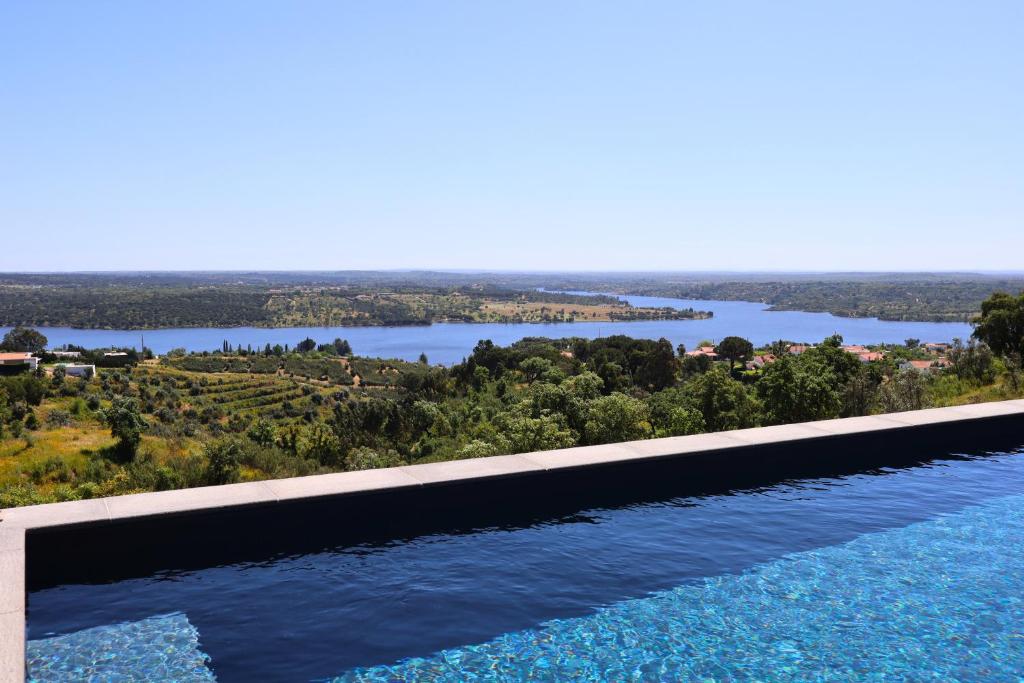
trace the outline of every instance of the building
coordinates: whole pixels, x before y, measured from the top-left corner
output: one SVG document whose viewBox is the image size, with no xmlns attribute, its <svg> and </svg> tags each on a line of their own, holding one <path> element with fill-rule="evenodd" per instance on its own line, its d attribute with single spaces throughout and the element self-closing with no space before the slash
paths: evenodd
<svg viewBox="0 0 1024 683">
<path fill-rule="evenodd" d="M 856 355 L 869 352 L 869 349 L 862 345 L 845 345 L 841 347 L 844 351 Z"/>
<path fill-rule="evenodd" d="M 882 352 L 865 351 L 857 354 L 858 359 L 863 363 L 875 362 L 880 361 L 885 358 L 885 354 Z"/>
<path fill-rule="evenodd" d="M 685 355 L 694 357 L 701 356 L 705 356 L 713 361 L 718 360 L 718 355 L 712 346 L 703 346 L 688 352 Z"/>
<path fill-rule="evenodd" d="M 799 355 L 812 348 L 814 348 L 813 346 L 800 344 L 793 344 L 788 348 L 788 353 L 792 355 Z"/>
<path fill-rule="evenodd" d="M 922 345 L 924 349 L 932 353 L 940 354 L 949 351 L 952 346 L 948 343 L 933 343 L 929 342 Z"/>
<path fill-rule="evenodd" d="M 54 356 L 60 358 L 79 358 L 82 354 L 78 351 L 52 351 L 48 353 L 50 353 Z"/>
<path fill-rule="evenodd" d="M 81 377 L 90 378 L 96 375 L 96 367 L 92 364 L 67 364 L 61 363 L 56 366 L 64 369 L 66 376 Z"/>
<path fill-rule="evenodd" d="M 747 363 L 748 369 L 760 369 L 769 364 L 776 361 L 778 359 L 772 354 L 766 354 L 762 355 L 755 355 L 752 360 Z"/>
<path fill-rule="evenodd" d="M 19 370 L 24 369 L 18 366 L 27 366 L 29 370 L 37 370 L 39 359 L 34 357 L 31 352 L 4 352 L 0 354 L 0 365 L 5 369 L 12 369 Z"/>
<path fill-rule="evenodd" d="M 944 358 L 939 360 L 911 360 L 905 361 L 899 365 L 899 370 L 915 370 L 921 372 L 927 372 L 932 373 L 938 371 L 949 364 Z"/>
<path fill-rule="evenodd" d="M 113 358 L 124 357 L 128 356 L 127 352 L 105 352 L 103 357 Z"/>
</svg>

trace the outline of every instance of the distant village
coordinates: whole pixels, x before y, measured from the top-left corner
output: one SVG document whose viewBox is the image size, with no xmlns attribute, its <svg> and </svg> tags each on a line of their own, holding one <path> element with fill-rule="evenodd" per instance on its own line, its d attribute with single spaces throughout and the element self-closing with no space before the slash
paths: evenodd
<svg viewBox="0 0 1024 683">
<path fill-rule="evenodd" d="M 137 352 L 114 350 L 102 352 L 101 356 L 92 363 L 79 362 L 82 358 L 82 352 L 74 350 L 41 351 L 39 358 L 31 352 L 0 352 L 0 374 L 9 374 L 26 370 L 36 371 L 42 362 L 51 362 L 50 371 L 60 367 L 66 376 L 90 378 L 96 374 L 97 364 L 101 367 L 121 367 L 138 359 Z M 916 348 L 928 354 L 929 358 L 901 360 L 897 367 L 901 370 L 913 370 L 930 373 L 939 371 L 952 365 L 947 356 L 952 344 L 944 342 L 929 342 L 919 344 Z M 884 349 L 874 350 L 862 345 L 841 345 L 841 349 L 855 356 L 863 363 L 871 363 L 883 361 L 889 353 Z M 778 357 L 772 353 L 765 352 L 753 355 L 745 364 L 746 370 L 753 371 L 759 370 L 776 361 Z M 705 357 L 710 361 L 717 361 L 721 359 L 714 345 L 703 345 L 684 354 L 690 357 Z M 786 353 L 797 356 L 816 346 L 796 343 L 788 345 Z"/>
<path fill-rule="evenodd" d="M 915 370 L 923 372 L 936 372 L 951 365 L 947 356 L 952 344 L 941 342 L 928 342 L 919 344 L 917 348 L 922 349 L 932 357 L 926 359 L 904 360 L 897 366 L 901 370 Z M 841 345 L 841 349 L 855 356 L 863 363 L 881 362 L 888 355 L 886 350 L 872 350 L 862 345 Z M 756 354 L 745 365 L 747 370 L 759 370 L 778 359 L 776 355 L 770 353 Z M 687 352 L 685 356 L 696 357 L 703 356 L 712 361 L 720 360 L 714 346 L 701 346 L 694 350 Z M 814 347 L 814 345 L 800 344 L 790 344 L 786 352 L 791 355 L 799 355 Z"/>
</svg>

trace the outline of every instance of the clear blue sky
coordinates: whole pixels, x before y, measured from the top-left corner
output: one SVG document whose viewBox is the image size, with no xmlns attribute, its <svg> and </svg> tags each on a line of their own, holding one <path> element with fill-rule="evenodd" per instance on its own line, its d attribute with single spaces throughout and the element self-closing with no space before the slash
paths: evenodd
<svg viewBox="0 0 1024 683">
<path fill-rule="evenodd" d="M 555 2 L 111 2 L 5 2 L 0 11 L 0 270 L 445 268 L 679 270 L 1021 269 L 1024 265 L 1024 2 L 1000 2 Z"/>
</svg>

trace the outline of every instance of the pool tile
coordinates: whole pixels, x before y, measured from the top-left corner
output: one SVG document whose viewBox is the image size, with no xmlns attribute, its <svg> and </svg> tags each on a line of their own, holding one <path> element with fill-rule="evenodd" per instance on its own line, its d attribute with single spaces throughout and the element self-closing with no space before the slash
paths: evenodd
<svg viewBox="0 0 1024 683">
<path fill-rule="evenodd" d="M 14 612 L 0 613 L 0 681 L 7 683 L 20 683 L 24 680 L 25 668 L 25 618 L 23 610 Z"/>
<path fill-rule="evenodd" d="M 106 521 L 110 518 L 104 498 L 37 505 L 2 510 L 0 517 L 4 523 L 29 529 L 43 527 L 63 526 Z"/>
<path fill-rule="evenodd" d="M 539 473 L 546 469 L 537 463 L 517 455 L 508 455 L 449 461 L 401 467 L 400 470 L 424 484 L 435 484 L 474 478 L 496 478 L 534 472 Z"/>
<path fill-rule="evenodd" d="M 602 445 L 553 450 L 529 453 L 519 455 L 524 459 L 545 469 L 556 469 L 578 467 L 589 465 L 606 464 L 621 461 L 625 461 L 645 457 L 628 444 L 609 444 Z"/>
<path fill-rule="evenodd" d="M 708 451 L 715 451 L 746 447 L 747 442 L 737 437 L 737 432 L 733 431 L 721 432 L 663 438 L 641 441 L 628 442 L 624 445 L 637 454 L 644 457 L 670 457 L 674 455 L 685 455 Z"/>
<path fill-rule="evenodd" d="M 234 506 L 276 502 L 276 497 L 260 482 L 245 483 L 211 487 L 205 487 L 119 496 L 106 499 L 111 520 L 125 519 L 183 513 Z"/>
<path fill-rule="evenodd" d="M 840 436 L 861 433 L 867 433 L 898 429 L 907 426 L 895 420 L 887 419 L 887 415 L 874 415 L 870 416 L 864 416 L 826 420 L 810 423 L 813 428 L 822 432 L 827 436 Z"/>
<path fill-rule="evenodd" d="M 23 612 L 25 607 L 25 553 L 21 550 L 5 550 L 0 552 L 0 614 L 14 611 Z"/>
<path fill-rule="evenodd" d="M 0 551 L 11 550 L 17 550 L 23 552 L 25 547 L 25 532 L 23 528 L 0 523 Z"/>
<path fill-rule="evenodd" d="M 273 494 L 281 501 L 342 495 L 364 492 L 406 488 L 420 486 L 421 482 L 399 468 L 388 468 L 283 479 L 269 480 L 264 483 Z"/>
<path fill-rule="evenodd" d="M 956 415 L 972 418 L 997 417 L 1011 415 L 1020 415 L 1024 418 L 1024 405 L 1013 405 L 1014 402 L 988 402 L 986 403 L 980 403 L 960 405 L 951 408 L 951 412 L 955 412 Z"/>
</svg>

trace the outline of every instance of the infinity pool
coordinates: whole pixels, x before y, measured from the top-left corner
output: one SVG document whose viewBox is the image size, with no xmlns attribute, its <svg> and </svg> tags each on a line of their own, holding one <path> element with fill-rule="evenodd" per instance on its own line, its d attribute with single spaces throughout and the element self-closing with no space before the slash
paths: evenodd
<svg viewBox="0 0 1024 683">
<path fill-rule="evenodd" d="M 143 577 L 41 588 L 29 593 L 29 670 L 32 680 L 322 681 L 613 680 L 954 680 L 1019 681 L 1024 664 L 1024 450 L 942 457 L 909 466 L 590 507 L 519 522 L 315 549 L 200 569 L 170 569 Z"/>
</svg>

